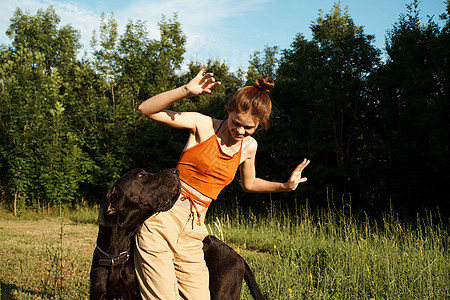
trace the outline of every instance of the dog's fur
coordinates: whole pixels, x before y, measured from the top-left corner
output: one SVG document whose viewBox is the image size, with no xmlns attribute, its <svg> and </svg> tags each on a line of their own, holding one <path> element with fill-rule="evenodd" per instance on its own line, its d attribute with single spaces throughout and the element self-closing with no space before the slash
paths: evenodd
<svg viewBox="0 0 450 300">
<path fill-rule="evenodd" d="M 90 299 L 137 299 L 139 295 L 135 274 L 133 258 L 134 236 L 140 225 L 150 216 L 155 213 L 168 210 L 175 204 L 180 192 L 180 184 L 177 169 L 165 170 L 155 174 L 148 173 L 142 169 L 134 169 L 118 179 L 101 203 L 98 221 L 99 229 L 97 240 L 97 247 L 94 253 L 90 276 L 91 281 L 90 294 Z M 209 270 L 211 299 L 239 299 L 243 280 L 245 280 L 252 294 L 255 299 L 264 299 L 251 270 L 245 260 L 231 248 L 221 241 L 213 236 L 207 236 L 203 242 L 203 247 L 206 263 Z"/>
</svg>

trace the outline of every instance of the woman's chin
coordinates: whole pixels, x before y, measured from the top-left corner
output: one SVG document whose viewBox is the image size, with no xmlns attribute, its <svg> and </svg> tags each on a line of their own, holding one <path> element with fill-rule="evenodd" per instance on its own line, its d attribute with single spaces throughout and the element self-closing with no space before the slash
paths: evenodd
<svg viewBox="0 0 450 300">
<path fill-rule="evenodd" d="M 238 141 L 242 140 L 245 136 L 244 135 L 240 135 L 235 133 L 232 133 L 233 140 L 234 139 Z"/>
</svg>

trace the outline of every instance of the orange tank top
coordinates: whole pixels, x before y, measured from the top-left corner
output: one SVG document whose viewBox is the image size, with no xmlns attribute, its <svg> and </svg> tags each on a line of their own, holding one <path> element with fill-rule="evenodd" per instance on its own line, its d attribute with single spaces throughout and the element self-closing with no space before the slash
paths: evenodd
<svg viewBox="0 0 450 300">
<path fill-rule="evenodd" d="M 223 188 L 227 185 L 232 182 L 240 162 L 242 146 L 242 142 L 238 152 L 231 156 L 223 152 L 217 138 L 217 133 L 223 123 L 223 121 L 216 133 L 206 140 L 196 145 L 184 150 L 178 162 L 177 167 L 180 173 L 180 179 L 204 195 L 215 200 Z"/>
</svg>

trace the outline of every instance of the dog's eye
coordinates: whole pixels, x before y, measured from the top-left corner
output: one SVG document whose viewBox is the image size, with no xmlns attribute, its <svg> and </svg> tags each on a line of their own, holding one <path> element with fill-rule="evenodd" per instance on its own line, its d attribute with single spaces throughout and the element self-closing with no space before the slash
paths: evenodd
<svg viewBox="0 0 450 300">
<path fill-rule="evenodd" d="M 144 174 L 142 172 L 138 174 L 139 179 L 140 178 L 144 176 Z"/>
</svg>

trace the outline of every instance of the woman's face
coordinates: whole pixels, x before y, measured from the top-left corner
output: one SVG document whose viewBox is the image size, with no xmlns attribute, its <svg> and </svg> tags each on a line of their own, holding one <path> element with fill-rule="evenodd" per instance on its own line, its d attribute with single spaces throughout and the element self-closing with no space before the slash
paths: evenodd
<svg viewBox="0 0 450 300">
<path fill-rule="evenodd" d="M 259 123 L 256 117 L 249 112 L 241 113 L 242 112 L 230 111 L 228 119 L 228 129 L 230 133 L 235 140 L 240 140 L 246 137 L 251 135 L 255 132 L 258 127 Z"/>
</svg>

